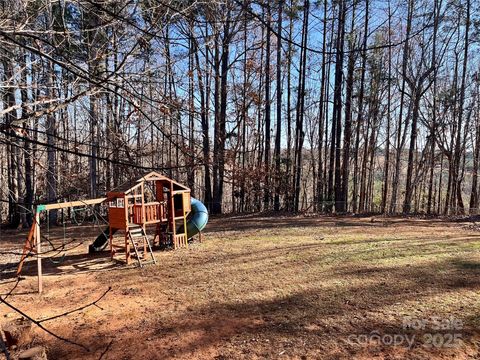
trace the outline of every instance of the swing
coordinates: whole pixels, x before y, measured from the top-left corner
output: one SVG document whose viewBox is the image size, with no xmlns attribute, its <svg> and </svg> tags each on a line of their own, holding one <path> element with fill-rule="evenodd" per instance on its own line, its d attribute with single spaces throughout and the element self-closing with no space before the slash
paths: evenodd
<svg viewBox="0 0 480 360">
<path fill-rule="evenodd" d="M 46 235 L 41 237 L 46 240 L 51 246 L 53 251 L 57 251 L 57 255 L 61 253 L 65 249 L 66 241 L 66 223 L 64 213 L 64 209 L 62 209 L 62 218 L 63 234 L 62 243 L 61 247 L 57 248 L 55 246 L 50 240 L 50 210 L 47 210 L 46 218 L 47 226 L 47 230 Z M 73 211 L 73 215 L 71 221 L 80 226 L 85 220 L 87 207 L 84 207 L 79 210 L 72 209 Z M 108 221 L 99 213 L 94 210 L 92 211 L 94 227 L 98 227 L 101 222 L 108 224 Z M 63 263 L 66 257 L 66 250 L 60 257 L 56 258 L 54 256 L 48 257 L 48 258 L 52 264 L 58 265 Z M 83 216 L 80 222 L 77 216 L 78 213 L 83 211 Z"/>
<path fill-rule="evenodd" d="M 63 230 L 62 247 L 60 248 L 64 249 L 65 245 L 66 231 L 66 225 L 63 212 L 63 208 L 62 211 L 62 220 Z M 52 247 L 54 249 L 55 249 L 54 245 L 51 243 L 50 238 L 50 231 L 49 210 L 47 210 L 47 236 L 46 238 L 49 243 Z M 57 261 L 53 257 L 49 257 L 50 262 L 56 265 L 62 264 L 65 259 L 66 255 L 66 251 Z"/>
<path fill-rule="evenodd" d="M 74 223 L 77 225 L 81 225 L 84 223 L 86 216 L 86 206 L 76 210 L 73 206 L 72 210 L 73 214 L 71 221 L 72 219 L 72 223 Z M 78 217 L 80 217 L 80 222 L 78 218 Z"/>
<path fill-rule="evenodd" d="M 53 257 L 50 257 L 49 259 L 51 263 L 57 265 L 62 264 L 65 259 L 66 255 L 66 253 L 64 253 L 58 260 L 54 260 Z"/>
</svg>

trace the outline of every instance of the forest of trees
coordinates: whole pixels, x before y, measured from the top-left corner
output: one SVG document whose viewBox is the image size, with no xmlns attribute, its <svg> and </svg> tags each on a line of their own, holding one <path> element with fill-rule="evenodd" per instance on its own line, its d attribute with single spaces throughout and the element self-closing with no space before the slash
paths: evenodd
<svg viewBox="0 0 480 360">
<path fill-rule="evenodd" d="M 198 1 L 171 0 L 1 0 L 0 9 L 0 221 L 15 227 L 28 225 L 35 204 L 99 197 L 106 191 L 151 170 L 158 170 L 190 186 L 193 195 L 205 202 L 211 213 L 246 212 L 275 210 L 344 213 L 419 213 L 443 215 L 477 213 L 479 205 L 480 125 L 480 6 L 476 0 L 221 0 Z"/>
</svg>

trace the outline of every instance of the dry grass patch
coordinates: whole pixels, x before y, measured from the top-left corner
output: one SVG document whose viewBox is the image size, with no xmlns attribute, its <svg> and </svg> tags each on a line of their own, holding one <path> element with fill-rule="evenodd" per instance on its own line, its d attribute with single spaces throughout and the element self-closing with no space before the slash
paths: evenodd
<svg viewBox="0 0 480 360">
<path fill-rule="evenodd" d="M 90 346 L 91 352 L 87 353 L 38 332 L 37 342 L 48 344 L 50 358 L 63 358 L 68 355 L 80 358 L 96 359 L 113 339 L 111 346 L 104 358 L 186 358 L 246 359 L 267 358 L 469 358 L 478 355 L 480 300 L 478 293 L 480 286 L 480 235 L 458 223 L 401 219 L 377 220 L 349 218 L 257 217 L 250 216 L 214 220 L 208 227 L 205 243 L 192 245 L 188 250 L 156 252 L 158 265 L 139 269 L 111 263 L 104 257 L 89 258 L 85 253 L 85 247 L 76 249 L 61 265 L 49 266 L 45 283 L 46 293 L 41 297 L 33 293 L 35 281 L 33 264 L 28 267 L 26 279 L 21 282 L 9 300 L 36 318 L 50 316 L 92 301 L 110 285 L 113 289 L 99 305 L 47 324 L 51 329 Z M 428 320 L 435 316 L 444 319 L 451 317 L 462 320 L 462 343 L 456 347 L 427 348 L 424 335 L 432 330 L 428 328 L 419 330 L 404 329 L 405 317 Z M 348 340 L 351 335 L 370 334 L 376 330 L 381 336 L 390 334 L 415 335 L 413 347 L 393 346 L 376 341 L 358 344 Z M 84 229 L 81 239 L 94 239 L 93 234 Z M 12 285 L 3 280 L 0 290 L 3 294 Z M 11 233 L 7 247 L 16 244 Z M 4 307 L 0 307 L 2 312 L 10 312 Z"/>
</svg>

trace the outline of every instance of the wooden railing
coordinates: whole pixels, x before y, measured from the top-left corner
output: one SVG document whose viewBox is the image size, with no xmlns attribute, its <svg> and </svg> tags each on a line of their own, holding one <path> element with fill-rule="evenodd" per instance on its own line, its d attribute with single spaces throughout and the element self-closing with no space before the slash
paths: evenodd
<svg viewBox="0 0 480 360">
<path fill-rule="evenodd" d="M 154 222 L 162 220 L 164 221 L 167 219 L 162 219 L 162 215 L 166 213 L 163 210 L 165 204 L 158 202 L 144 203 L 144 216 L 142 216 L 142 204 L 129 205 L 129 211 L 128 209 L 129 219 L 129 223 L 141 224 L 145 223 Z"/>
<path fill-rule="evenodd" d="M 145 212 L 145 222 L 151 222 L 161 220 L 160 207 L 161 204 L 158 202 L 150 202 L 152 203 L 148 203 L 144 204 Z"/>
<path fill-rule="evenodd" d="M 141 211 L 137 211 L 135 208 L 135 205 L 131 204 L 131 206 L 129 203 L 128 208 L 128 223 L 130 224 L 141 223 Z M 140 208 L 141 210 L 141 206 L 140 204 Z"/>
</svg>

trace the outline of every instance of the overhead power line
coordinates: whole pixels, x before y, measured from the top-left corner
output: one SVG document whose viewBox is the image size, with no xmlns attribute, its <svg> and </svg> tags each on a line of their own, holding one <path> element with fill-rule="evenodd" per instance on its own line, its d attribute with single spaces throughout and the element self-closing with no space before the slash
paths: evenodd
<svg viewBox="0 0 480 360">
<path fill-rule="evenodd" d="M 132 167 L 135 168 L 149 171 L 156 170 L 172 170 L 192 167 L 193 166 L 203 166 L 203 163 L 198 163 L 179 166 L 159 167 L 151 167 L 139 165 L 134 163 L 117 160 L 110 159 L 110 158 L 81 152 L 77 150 L 73 150 L 64 148 L 53 144 L 49 144 L 38 140 L 32 139 L 7 131 L 3 129 L 0 129 L 0 132 L 9 137 L 14 138 L 34 144 L 54 149 L 58 151 L 71 154 L 82 157 L 91 158 L 108 162 L 113 164 Z M 17 146 L 19 145 L 13 144 Z"/>
<path fill-rule="evenodd" d="M 240 6 L 242 10 L 248 13 L 257 20 L 273 34 L 277 37 L 281 38 L 282 40 L 299 48 L 303 48 L 315 54 L 328 55 L 336 55 L 338 51 L 324 51 L 321 49 L 313 48 L 309 46 L 305 46 L 281 34 L 273 27 L 264 20 L 261 15 L 257 14 L 249 7 L 253 2 L 234 0 L 235 3 Z M 377 45 L 369 46 L 364 49 L 363 47 L 359 47 L 342 51 L 344 54 L 376 50 L 400 46 L 417 36 L 433 24 L 427 22 L 424 26 L 406 38 L 398 41 Z M 102 11 L 116 19 L 124 22 L 133 27 L 144 34 L 154 38 L 165 40 L 165 38 L 149 30 L 144 29 L 136 24 L 131 20 L 114 11 L 95 3 L 100 9 Z M 224 20 L 211 20 L 201 21 L 194 15 L 162 1 L 158 0 L 158 3 L 168 9 L 175 12 L 191 22 L 199 24 L 223 24 L 227 22 Z M 265 4 L 257 3 L 260 7 L 265 7 Z M 93 0 L 87 0 L 88 3 L 94 4 Z"/>
<path fill-rule="evenodd" d="M 262 23 L 262 25 L 269 29 L 269 31 L 282 40 L 295 46 L 317 54 L 326 55 L 336 55 L 339 51 L 325 51 L 307 46 L 303 46 L 303 45 L 278 33 L 276 29 L 267 23 L 263 18 L 248 7 L 248 3 L 242 2 L 238 0 L 234 0 L 237 5 L 241 6 L 243 9 Z M 426 29 L 433 25 L 427 22 L 423 27 L 418 30 L 408 37 L 397 42 L 389 43 L 382 44 L 378 45 L 369 46 L 364 49 L 362 47 L 345 50 L 342 50 L 342 53 L 345 54 L 382 49 L 400 46 L 406 42 L 414 38 L 421 33 Z M 259 3 L 258 5 L 263 7 L 264 5 Z"/>
</svg>

